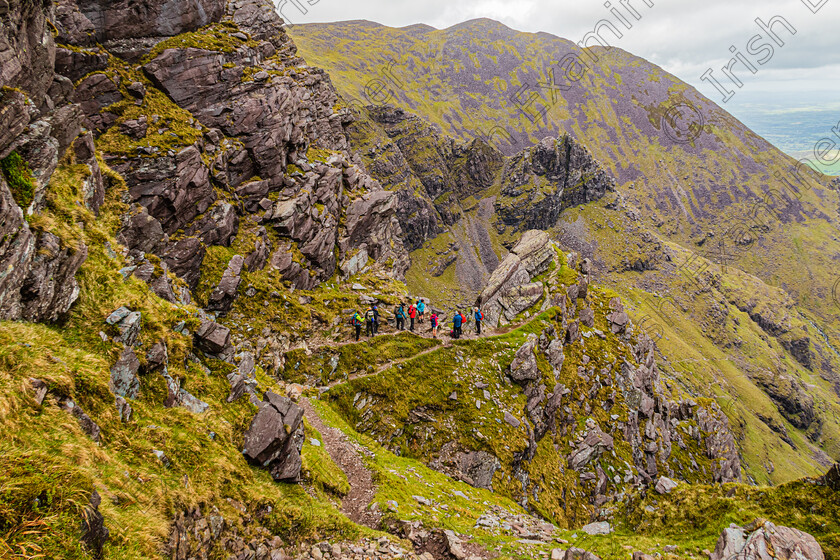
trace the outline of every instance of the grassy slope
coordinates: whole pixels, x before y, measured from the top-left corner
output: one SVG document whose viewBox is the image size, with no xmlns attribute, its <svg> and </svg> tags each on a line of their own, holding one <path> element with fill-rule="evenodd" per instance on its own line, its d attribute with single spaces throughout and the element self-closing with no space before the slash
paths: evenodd
<svg viewBox="0 0 840 560">
<path fill-rule="evenodd" d="M 336 467 L 308 444 L 304 449 L 304 467 L 307 477 L 303 486 L 274 483 L 266 471 L 249 466 L 240 452 L 242 434 L 256 410 L 244 399 L 228 405 L 229 385 L 224 375 L 231 367 L 207 360 L 200 364 L 187 358 L 192 341 L 171 329 L 182 320 L 191 331 L 197 326 L 193 308 L 173 306 L 152 294 L 144 283 L 132 278 L 125 281 L 118 271 L 124 265 L 122 258 L 105 247 L 120 247 L 114 238 L 124 206 L 120 201 L 125 187 L 118 176 L 109 173 L 108 199 L 98 218 L 75 202 L 80 198 L 77 166 L 65 159 L 55 174 L 48 196 L 48 208 L 35 224 L 48 224 L 65 240 L 83 240 L 91 251 L 78 276 L 82 291 L 65 324 L 58 326 L 0 322 L 0 514 L 0 547 L 5 553 L 27 557 L 40 552 L 48 557 L 87 558 L 87 553 L 78 543 L 79 519 L 94 488 L 103 496 L 101 508 L 112 536 L 105 550 L 108 558 L 147 558 L 157 555 L 168 538 L 170 518 L 180 509 L 201 504 L 216 504 L 231 527 L 248 535 L 243 515 L 227 498 L 246 504 L 251 514 L 264 505 L 271 505 L 275 512 L 261 521 L 290 543 L 324 536 L 353 537 L 362 531 L 337 512 L 335 504 L 347 487 Z M 103 318 L 121 304 L 143 313 L 139 355 L 162 338 L 168 344 L 171 376 L 183 378 L 185 388 L 211 405 L 208 412 L 198 416 L 179 408 L 167 409 L 162 404 L 166 394 L 165 382 L 158 373 L 141 376 L 141 398 L 131 403 L 135 413 L 130 423 L 120 423 L 108 385 L 109 369 L 121 350 L 115 343 L 99 338 L 100 329 L 112 335 Z M 83 433 L 74 419 L 56 406 L 55 395 L 71 398 L 102 428 L 102 443 L 98 445 Z M 51 394 L 40 408 L 33 400 L 29 378 L 46 380 Z M 275 384 L 259 370 L 258 379 L 263 389 Z M 165 467 L 152 451 L 163 451 L 171 463 Z"/>
</svg>

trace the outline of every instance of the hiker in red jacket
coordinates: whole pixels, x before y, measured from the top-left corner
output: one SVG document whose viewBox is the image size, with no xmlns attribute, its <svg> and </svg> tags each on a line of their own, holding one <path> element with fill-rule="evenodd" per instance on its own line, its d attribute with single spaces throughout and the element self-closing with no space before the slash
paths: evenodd
<svg viewBox="0 0 840 560">
<path fill-rule="evenodd" d="M 417 310 L 415 305 L 411 304 L 408 309 L 408 313 L 410 321 L 410 325 L 409 329 L 412 333 L 414 331 L 415 321 L 417 314 Z"/>
<path fill-rule="evenodd" d="M 431 327 L 433 338 L 437 338 L 437 335 L 439 323 L 439 318 L 436 312 L 432 310 L 430 318 Z"/>
</svg>

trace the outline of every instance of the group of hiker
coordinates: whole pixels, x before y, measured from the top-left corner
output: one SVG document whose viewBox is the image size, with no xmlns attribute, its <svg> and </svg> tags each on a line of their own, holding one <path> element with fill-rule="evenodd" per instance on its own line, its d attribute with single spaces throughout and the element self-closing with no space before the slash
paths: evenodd
<svg viewBox="0 0 840 560">
<path fill-rule="evenodd" d="M 427 304 L 422 298 L 418 298 L 416 302 L 409 302 L 407 309 L 404 301 L 394 308 L 394 314 L 397 330 L 402 331 L 406 329 L 406 322 L 408 322 L 408 331 L 415 332 L 416 325 L 422 324 L 426 316 Z M 355 340 L 359 341 L 363 324 L 367 337 L 378 335 L 380 322 L 380 313 L 377 304 L 372 304 L 363 315 L 356 311 L 352 315 L 350 322 L 355 331 Z M 452 327 L 450 334 L 453 338 L 460 338 L 463 333 L 463 328 L 468 322 L 468 318 L 459 310 L 455 310 L 451 319 Z M 443 320 L 436 310 L 429 308 L 429 317 L 430 329 L 433 337 L 437 338 L 439 328 Z M 470 311 L 475 324 L 476 335 L 481 335 L 481 324 L 484 318 L 480 308 L 476 307 Z"/>
</svg>

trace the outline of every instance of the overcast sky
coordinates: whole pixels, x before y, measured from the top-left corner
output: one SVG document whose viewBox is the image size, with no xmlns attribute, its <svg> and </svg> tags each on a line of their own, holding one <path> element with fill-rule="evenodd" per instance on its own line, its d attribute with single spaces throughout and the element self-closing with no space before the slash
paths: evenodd
<svg viewBox="0 0 840 560">
<path fill-rule="evenodd" d="M 314 1 L 305 17 L 288 6 L 282 11 L 300 18 L 296 23 L 365 19 L 396 27 L 419 23 L 444 28 L 473 18 L 489 17 L 520 31 L 543 31 L 578 42 L 602 19 L 614 22 L 624 37 L 614 40 L 614 45 L 654 62 L 687 82 L 746 122 L 753 111 L 780 116 L 814 110 L 825 115 L 827 134 L 840 119 L 840 0 L 706 0 L 689 2 L 685 0 L 611 0 L 610 8 L 618 9 L 633 28 L 627 29 L 601 0 L 298 0 L 304 3 Z M 797 31 L 794 36 L 778 22 L 773 28 L 783 46 L 773 43 L 773 57 L 767 57 L 768 50 L 755 56 L 747 53 L 747 45 L 751 38 L 762 32 L 755 20 L 771 21 L 776 15 L 783 18 Z M 754 76 L 739 63 L 734 70 L 744 83 L 738 88 L 722 74 L 721 69 L 734 55 L 729 50 L 733 46 L 758 70 Z M 700 77 L 709 69 L 734 94 L 725 104 L 721 93 Z M 628 3 L 640 18 L 632 17 L 626 7 Z M 765 57 L 764 65 L 756 61 Z"/>
</svg>

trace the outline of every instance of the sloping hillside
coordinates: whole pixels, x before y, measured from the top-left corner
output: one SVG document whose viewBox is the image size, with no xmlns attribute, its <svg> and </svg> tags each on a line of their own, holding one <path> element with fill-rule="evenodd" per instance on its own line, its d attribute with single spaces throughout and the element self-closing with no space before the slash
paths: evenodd
<svg viewBox="0 0 840 560">
<path fill-rule="evenodd" d="M 535 226 L 551 231 L 564 247 L 593 259 L 596 277 L 632 300 L 629 312 L 659 340 L 658 346 L 680 381 L 698 395 L 717 398 L 735 425 L 749 474 L 757 480 L 785 481 L 819 468 L 838 453 L 837 395 L 840 388 L 840 322 L 832 293 L 840 251 L 837 193 L 825 177 L 808 172 L 689 86 L 654 65 L 618 49 L 581 50 L 569 41 L 545 34 L 519 33 L 490 20 L 476 20 L 444 30 L 425 28 L 392 29 L 365 21 L 298 26 L 293 33 L 304 55 L 328 69 L 343 98 L 361 117 L 351 128 L 351 143 L 360 149 L 373 175 L 400 197 L 402 226 L 411 232 L 412 265 L 406 277 L 411 288 L 456 303 L 473 302 L 482 278 L 487 279 L 523 230 Z M 594 167 L 615 180 L 617 193 L 601 189 L 597 196 L 576 198 L 565 178 L 548 164 L 563 151 L 530 147 L 547 136 L 567 139 L 592 155 Z M 461 171 L 438 155 L 476 142 L 499 154 Z M 477 168 L 487 177 L 482 188 L 460 188 Z M 553 191 L 566 203 L 544 207 Z M 575 162 L 579 178 L 591 177 L 585 166 Z M 382 102 L 397 107 L 383 119 Z M 507 155 L 503 165 L 485 164 Z M 535 223 L 524 208 L 542 219 Z"/>
</svg>

